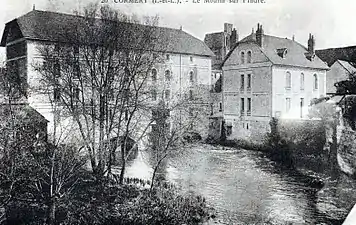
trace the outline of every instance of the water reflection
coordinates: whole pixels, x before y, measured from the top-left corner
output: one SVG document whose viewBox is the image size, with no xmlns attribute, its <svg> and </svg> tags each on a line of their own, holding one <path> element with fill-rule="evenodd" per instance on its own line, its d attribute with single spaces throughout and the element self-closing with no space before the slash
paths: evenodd
<svg viewBox="0 0 356 225">
<path fill-rule="evenodd" d="M 268 222 L 275 224 L 332 224 L 317 208 L 316 190 L 311 188 L 295 176 L 291 176 L 275 167 L 272 162 L 265 158 L 259 153 L 250 151 L 218 149 L 208 145 L 200 145 L 187 148 L 178 156 L 171 158 L 163 164 L 160 171 L 161 177 L 166 179 L 180 187 L 183 193 L 195 192 L 204 196 L 213 207 L 217 209 L 222 224 L 246 224 Z M 156 162 L 148 151 L 140 151 L 135 160 L 131 163 L 126 172 L 126 176 L 150 179 L 153 172 L 152 166 Z"/>
</svg>

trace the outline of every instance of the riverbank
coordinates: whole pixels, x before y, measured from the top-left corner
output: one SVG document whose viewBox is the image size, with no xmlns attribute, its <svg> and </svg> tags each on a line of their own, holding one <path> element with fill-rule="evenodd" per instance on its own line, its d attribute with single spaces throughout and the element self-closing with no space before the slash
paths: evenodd
<svg viewBox="0 0 356 225">
<path fill-rule="evenodd" d="M 227 140 L 223 142 L 217 142 L 211 145 L 222 146 L 230 148 L 261 152 L 264 156 L 276 163 L 281 169 L 281 170 L 288 171 L 294 175 L 302 177 L 305 177 L 305 181 L 313 187 L 322 187 L 324 182 L 331 178 L 327 173 L 323 173 L 320 167 L 321 163 L 325 164 L 324 160 L 318 157 L 318 153 L 310 153 L 305 151 L 297 153 L 296 146 L 291 147 L 291 145 L 287 143 L 283 145 L 278 146 L 278 149 L 274 149 L 266 144 L 261 144 L 251 143 L 247 141 L 241 140 Z"/>
<path fill-rule="evenodd" d="M 338 170 L 336 175 L 328 166 L 330 160 L 329 155 L 321 149 L 317 149 L 310 145 L 298 145 L 294 143 L 286 142 L 282 142 L 273 149 L 266 141 L 266 144 L 254 144 L 246 141 L 229 140 L 223 142 L 215 143 L 216 146 L 220 146 L 237 149 L 243 149 L 249 151 L 259 152 L 265 157 L 274 162 L 278 174 L 284 174 L 289 177 L 295 177 L 298 181 L 302 182 L 311 188 L 309 194 L 311 199 L 314 199 L 316 206 L 316 216 L 321 215 L 326 224 L 342 224 L 348 213 L 356 202 L 356 195 L 353 191 L 356 187 L 355 180 Z"/>
</svg>

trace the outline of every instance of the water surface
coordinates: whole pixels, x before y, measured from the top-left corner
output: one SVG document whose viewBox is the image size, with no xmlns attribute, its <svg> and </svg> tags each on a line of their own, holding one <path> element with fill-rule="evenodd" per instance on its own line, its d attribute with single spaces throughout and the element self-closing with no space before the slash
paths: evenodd
<svg viewBox="0 0 356 225">
<path fill-rule="evenodd" d="M 270 224 L 340 224 L 329 215 L 327 203 L 317 198 L 318 189 L 313 188 L 301 177 L 279 169 L 275 164 L 258 152 L 243 150 L 226 149 L 222 147 L 216 147 L 209 145 L 197 145 L 184 149 L 181 154 L 168 160 L 163 173 L 167 180 L 176 184 L 185 193 L 195 193 L 203 195 L 207 199 L 208 203 L 218 211 L 218 219 L 215 223 L 226 224 L 263 224 L 263 222 L 270 222 Z M 131 162 L 126 172 L 126 176 L 150 179 L 153 170 L 149 163 L 153 164 L 148 151 L 140 151 L 136 159 Z M 340 212 L 343 217 L 345 210 Z"/>
</svg>

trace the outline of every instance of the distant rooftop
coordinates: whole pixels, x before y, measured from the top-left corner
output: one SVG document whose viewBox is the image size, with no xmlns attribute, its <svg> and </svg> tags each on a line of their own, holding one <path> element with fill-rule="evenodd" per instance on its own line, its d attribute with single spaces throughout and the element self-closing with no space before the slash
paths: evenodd
<svg viewBox="0 0 356 225">
<path fill-rule="evenodd" d="M 330 48 L 326 49 L 316 50 L 316 53 L 320 59 L 321 58 L 324 61 L 330 66 L 336 62 L 334 61 L 340 60 L 349 61 L 347 62 L 352 62 L 356 63 L 356 46 L 349 46 L 345 47 L 335 48 Z"/>
</svg>

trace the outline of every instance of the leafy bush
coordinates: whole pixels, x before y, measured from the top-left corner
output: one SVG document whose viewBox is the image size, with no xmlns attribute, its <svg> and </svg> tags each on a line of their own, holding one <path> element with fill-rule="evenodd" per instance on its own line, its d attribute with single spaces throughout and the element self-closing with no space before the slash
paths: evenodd
<svg viewBox="0 0 356 225">
<path fill-rule="evenodd" d="M 139 225 L 153 224 L 157 225 L 190 224 L 199 224 L 209 219 L 213 211 L 208 207 L 204 198 L 199 196 L 191 195 L 185 196 L 178 194 L 178 190 L 170 185 L 165 185 L 151 190 L 140 187 L 136 185 L 116 185 L 108 180 L 102 180 L 99 182 L 91 178 L 90 173 L 88 176 L 83 178 L 72 192 L 72 196 L 68 199 L 58 202 L 57 207 L 55 224 L 97 224 L 103 225 L 107 224 L 130 225 L 134 224 Z M 22 201 L 14 201 L 6 206 L 7 224 L 44 224 L 47 220 L 47 206 L 40 202 L 32 204 L 26 204 Z"/>
<path fill-rule="evenodd" d="M 270 122 L 271 131 L 267 136 L 266 147 L 267 153 L 272 160 L 282 163 L 285 166 L 289 168 L 294 168 L 293 156 L 292 155 L 293 143 L 288 143 L 285 139 L 281 137 L 278 127 L 278 119 L 276 118 L 272 118 Z"/>
<path fill-rule="evenodd" d="M 118 185 L 96 184 L 91 182 L 87 182 L 82 184 L 76 195 L 78 196 L 77 200 L 68 207 L 67 221 L 63 224 L 108 224 L 129 225 L 133 224 L 138 225 L 153 224 L 157 225 L 184 224 L 198 224 L 209 218 L 210 214 L 210 210 L 207 206 L 204 198 L 197 196 L 180 196 L 175 188 L 168 188 L 160 187 L 152 190 L 146 189 L 141 189 L 136 186 L 128 185 L 116 186 Z"/>
</svg>

